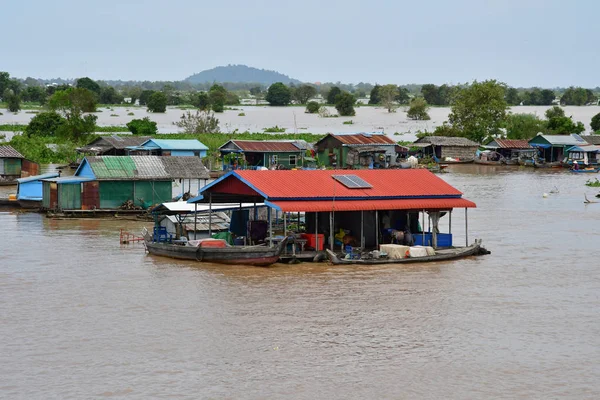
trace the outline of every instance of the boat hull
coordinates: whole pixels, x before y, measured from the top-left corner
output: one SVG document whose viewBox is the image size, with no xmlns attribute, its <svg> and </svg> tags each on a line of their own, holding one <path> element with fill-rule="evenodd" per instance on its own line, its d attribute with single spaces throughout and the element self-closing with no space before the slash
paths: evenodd
<svg viewBox="0 0 600 400">
<path fill-rule="evenodd" d="M 217 263 L 233 265 L 268 266 L 277 262 L 284 247 L 286 241 L 282 241 L 276 248 L 271 248 L 259 246 L 245 247 L 205 248 L 165 243 L 158 243 L 147 241 L 145 243 L 147 251 L 152 255 L 163 256 L 177 259 L 197 261 L 198 262 Z"/>
<path fill-rule="evenodd" d="M 431 256 L 397 259 L 366 259 L 348 260 L 339 257 L 329 249 L 326 250 L 330 262 L 335 265 L 370 265 L 393 264 L 418 263 L 444 261 L 457 259 L 479 255 L 490 254 L 490 252 L 477 243 L 470 246 L 462 248 L 457 248 L 445 250 L 439 250 L 437 254 L 433 256 Z"/>
<path fill-rule="evenodd" d="M 489 165 L 493 166 L 500 165 L 504 165 L 507 163 L 503 161 L 484 161 L 476 159 L 473 162 L 473 163 L 481 165 Z"/>
<path fill-rule="evenodd" d="M 576 170 L 572 169 L 571 172 L 576 173 L 598 173 L 600 170 L 600 169 L 582 169 Z"/>
</svg>

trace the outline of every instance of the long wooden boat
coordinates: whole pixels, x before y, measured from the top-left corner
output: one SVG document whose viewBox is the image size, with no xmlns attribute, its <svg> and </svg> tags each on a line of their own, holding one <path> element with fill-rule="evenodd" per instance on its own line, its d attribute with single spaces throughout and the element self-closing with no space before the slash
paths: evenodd
<svg viewBox="0 0 600 400">
<path fill-rule="evenodd" d="M 474 159 L 469 159 L 465 160 L 459 160 L 449 161 L 443 160 L 438 163 L 442 164 L 462 164 L 473 163 L 474 161 Z"/>
<path fill-rule="evenodd" d="M 145 231 L 144 236 L 146 249 L 150 254 L 178 259 L 191 260 L 200 262 L 217 263 L 234 265 L 267 266 L 274 264 L 279 260 L 281 252 L 285 247 L 287 243 L 287 238 L 281 241 L 276 247 L 256 246 L 235 246 L 220 248 L 209 248 L 167 243 L 161 243 L 153 242 L 150 234 Z"/>
<path fill-rule="evenodd" d="M 331 263 L 335 265 L 370 265 L 393 264 L 415 263 L 443 261 L 451 260 L 480 255 L 490 254 L 490 252 L 481 246 L 481 241 L 476 241 L 474 244 L 466 247 L 455 247 L 444 249 L 440 249 L 436 250 L 436 254 L 432 256 L 416 257 L 411 258 L 395 259 L 380 258 L 376 259 L 349 259 L 341 258 L 335 253 L 328 249 L 326 251 L 328 257 Z"/>
<path fill-rule="evenodd" d="M 476 158 L 473 161 L 473 163 L 483 165 L 504 165 L 507 163 L 503 160 L 493 161 L 486 161 Z"/>
<path fill-rule="evenodd" d="M 599 168 L 587 168 L 585 169 L 577 169 L 579 170 L 571 169 L 570 171 L 574 173 L 598 173 L 600 170 Z"/>
</svg>

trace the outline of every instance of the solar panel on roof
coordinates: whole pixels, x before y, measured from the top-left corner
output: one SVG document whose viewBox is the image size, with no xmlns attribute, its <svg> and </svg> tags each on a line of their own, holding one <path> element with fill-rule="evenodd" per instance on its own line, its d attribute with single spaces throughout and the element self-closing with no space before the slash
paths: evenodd
<svg viewBox="0 0 600 400">
<path fill-rule="evenodd" d="M 348 188 L 354 189 L 361 188 L 372 188 L 372 185 L 367 182 L 361 178 L 355 175 L 332 175 L 332 178 L 336 180 Z"/>
</svg>

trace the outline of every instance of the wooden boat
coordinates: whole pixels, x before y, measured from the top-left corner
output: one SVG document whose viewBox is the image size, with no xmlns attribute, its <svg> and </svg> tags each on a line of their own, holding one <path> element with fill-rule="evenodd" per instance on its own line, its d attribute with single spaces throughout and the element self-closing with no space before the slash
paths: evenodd
<svg viewBox="0 0 600 400">
<path fill-rule="evenodd" d="M 581 169 L 575 170 L 577 169 L 571 169 L 570 171 L 574 173 L 598 173 L 600 170 L 600 169 L 596 168 L 583 168 L 585 169 Z"/>
<path fill-rule="evenodd" d="M 379 258 L 377 259 L 349 259 L 341 258 L 335 253 L 328 249 L 326 251 L 328 257 L 331 263 L 335 265 L 370 265 L 393 264 L 445 261 L 480 255 L 490 254 L 490 252 L 481 246 L 481 241 L 479 240 L 472 245 L 465 247 L 454 247 L 441 249 L 437 249 L 435 255 L 431 256 L 418 257 L 398 259 Z"/>
<path fill-rule="evenodd" d="M 221 248 L 208 247 L 197 247 L 188 245 L 157 242 L 153 242 L 151 235 L 147 231 L 143 233 L 144 241 L 147 250 L 150 254 L 178 259 L 191 260 L 200 262 L 217 263 L 233 265 L 268 266 L 278 262 L 281 253 L 287 243 L 287 238 L 281 241 L 276 247 L 256 246 L 233 246 Z"/>
<path fill-rule="evenodd" d="M 450 160 L 452 161 L 444 160 L 440 161 L 440 163 L 445 164 L 464 164 L 473 163 L 474 161 L 474 159 L 468 159 L 466 160 Z"/>
<path fill-rule="evenodd" d="M 493 161 L 487 161 L 476 158 L 473 161 L 473 163 L 483 165 L 504 165 L 507 163 L 503 160 Z"/>
</svg>

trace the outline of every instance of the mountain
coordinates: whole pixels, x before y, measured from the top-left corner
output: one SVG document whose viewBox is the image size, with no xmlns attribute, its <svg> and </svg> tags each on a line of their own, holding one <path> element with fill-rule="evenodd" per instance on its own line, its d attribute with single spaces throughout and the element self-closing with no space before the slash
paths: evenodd
<svg viewBox="0 0 600 400">
<path fill-rule="evenodd" d="M 276 82 L 281 82 L 285 84 L 293 83 L 298 84 L 302 82 L 275 71 L 254 68 L 244 65 L 228 65 L 226 66 L 220 66 L 197 73 L 184 80 L 191 83 L 233 82 L 252 83 L 259 83 L 265 85 L 269 85 Z"/>
</svg>

